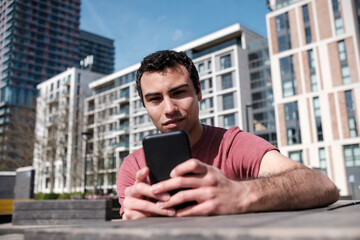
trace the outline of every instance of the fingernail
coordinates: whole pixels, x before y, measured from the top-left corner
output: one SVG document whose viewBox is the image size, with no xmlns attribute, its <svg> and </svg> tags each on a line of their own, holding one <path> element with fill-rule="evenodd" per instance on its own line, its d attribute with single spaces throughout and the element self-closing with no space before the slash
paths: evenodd
<svg viewBox="0 0 360 240">
<path fill-rule="evenodd" d="M 170 173 L 170 177 L 174 177 L 175 175 L 175 171 L 173 169 Z"/>
<path fill-rule="evenodd" d="M 159 208 L 163 208 L 164 207 L 164 203 L 160 201 L 156 202 L 156 204 Z"/>
<path fill-rule="evenodd" d="M 152 185 L 150 188 L 151 191 L 153 191 L 151 192 L 155 194 L 161 192 L 159 191 L 160 187 L 161 186 L 156 185 Z"/>
<path fill-rule="evenodd" d="M 167 211 L 167 215 L 170 216 L 174 216 L 175 214 L 175 210 L 173 209 L 168 209 Z"/>
<path fill-rule="evenodd" d="M 161 200 L 164 201 L 168 201 L 170 199 L 170 195 L 166 193 L 162 194 L 159 196 L 160 201 Z"/>
</svg>

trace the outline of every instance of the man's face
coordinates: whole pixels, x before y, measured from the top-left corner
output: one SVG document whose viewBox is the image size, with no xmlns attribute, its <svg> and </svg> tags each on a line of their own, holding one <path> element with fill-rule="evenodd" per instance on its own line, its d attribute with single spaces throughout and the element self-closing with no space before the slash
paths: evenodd
<svg viewBox="0 0 360 240">
<path fill-rule="evenodd" d="M 199 113 L 198 101 L 201 101 L 201 92 L 197 95 L 192 81 L 189 76 L 189 74 L 185 67 L 181 65 L 177 65 L 158 72 L 146 72 L 142 75 L 141 82 L 141 87 L 144 98 L 145 107 L 151 118 L 153 123 L 160 132 L 169 132 L 177 130 L 186 130 L 190 136 L 200 126 L 198 117 Z"/>
</svg>

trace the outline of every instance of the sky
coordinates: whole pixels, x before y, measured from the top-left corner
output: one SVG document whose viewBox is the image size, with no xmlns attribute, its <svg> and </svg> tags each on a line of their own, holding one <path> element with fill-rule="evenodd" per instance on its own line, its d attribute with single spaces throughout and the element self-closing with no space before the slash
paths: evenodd
<svg viewBox="0 0 360 240">
<path fill-rule="evenodd" d="M 115 50 L 115 72 L 139 62 L 147 55 L 158 50 L 172 49 L 231 25 L 237 23 L 266 37 L 266 25 L 265 16 L 269 11 L 266 6 L 266 0 L 100 0 L 81 0 L 81 8 L 80 29 L 88 31 L 114 40 Z"/>
</svg>

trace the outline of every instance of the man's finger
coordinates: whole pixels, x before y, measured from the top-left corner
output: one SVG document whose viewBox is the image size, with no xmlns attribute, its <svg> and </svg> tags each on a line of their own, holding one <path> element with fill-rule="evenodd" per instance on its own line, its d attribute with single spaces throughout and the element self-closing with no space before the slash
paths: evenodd
<svg viewBox="0 0 360 240">
<path fill-rule="evenodd" d="M 153 202 L 147 200 L 135 198 L 133 198 L 129 201 L 131 201 L 131 207 L 130 211 L 137 211 L 150 214 L 150 215 L 154 215 L 154 214 L 158 215 L 169 216 L 174 216 L 176 212 L 175 211 L 173 208 L 169 208 L 167 209 L 161 208 Z M 127 205 L 125 205 L 125 208 L 127 208 Z"/>
<path fill-rule="evenodd" d="M 180 164 L 173 169 L 170 175 L 171 177 L 182 176 L 184 175 L 193 173 L 194 174 L 206 174 L 207 170 L 207 165 L 196 159 L 190 159 Z"/>
<path fill-rule="evenodd" d="M 140 182 L 146 182 L 146 179 L 149 174 L 149 168 L 147 167 L 145 167 L 136 172 L 136 174 L 135 183 Z"/>
</svg>

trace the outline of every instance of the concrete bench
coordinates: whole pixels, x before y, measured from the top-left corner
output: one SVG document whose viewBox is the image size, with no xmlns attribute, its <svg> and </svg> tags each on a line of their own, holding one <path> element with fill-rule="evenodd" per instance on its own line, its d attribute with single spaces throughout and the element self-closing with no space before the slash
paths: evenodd
<svg viewBox="0 0 360 240">
<path fill-rule="evenodd" d="M 97 199 L 95 200 L 46 200 L 40 201 L 18 202 L 14 202 L 12 222 L 13 225 L 39 225 L 67 224 L 102 221 L 110 221 L 112 214 L 112 204 L 111 200 L 105 199 Z"/>
</svg>

